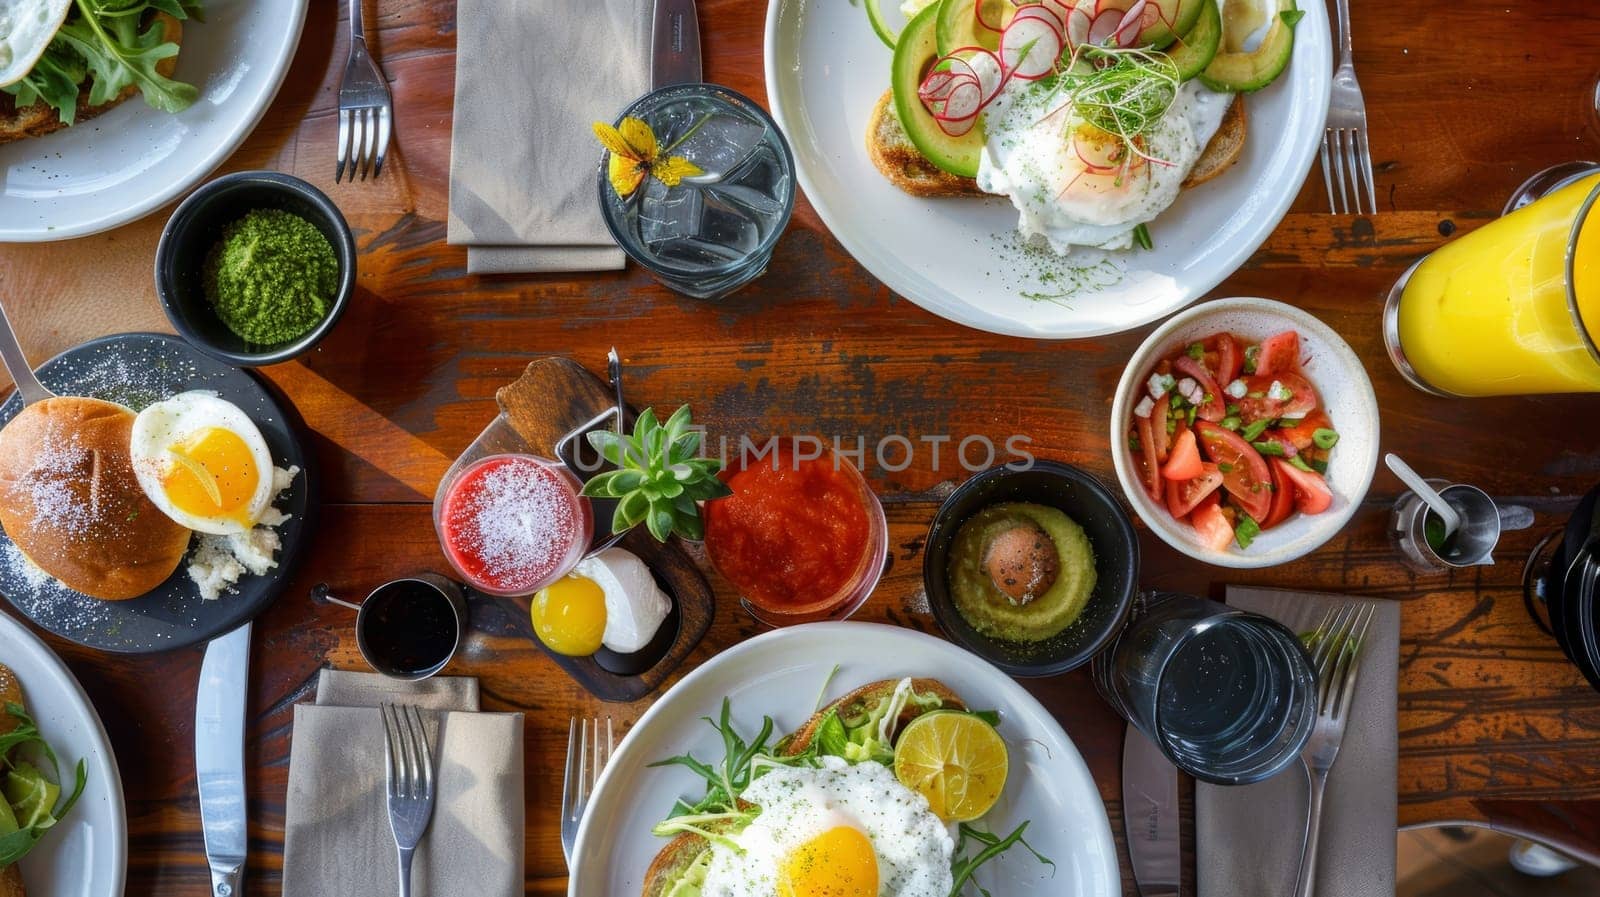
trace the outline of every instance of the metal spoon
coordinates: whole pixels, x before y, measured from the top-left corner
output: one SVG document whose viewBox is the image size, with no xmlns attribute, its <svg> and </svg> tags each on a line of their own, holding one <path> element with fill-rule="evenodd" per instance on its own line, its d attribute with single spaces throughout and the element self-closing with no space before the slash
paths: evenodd
<svg viewBox="0 0 1600 897">
<path fill-rule="evenodd" d="M 1445 528 L 1444 536 L 1446 540 L 1460 528 L 1461 522 L 1458 512 L 1415 471 L 1394 453 L 1389 453 L 1384 456 L 1386 464 L 1408 488 L 1422 498 L 1440 518 Z"/>
<path fill-rule="evenodd" d="M 22 349 L 3 306 L 0 304 L 0 359 L 14 381 L 25 406 L 46 399 L 55 397 L 55 394 L 41 384 L 37 378 Z"/>
</svg>

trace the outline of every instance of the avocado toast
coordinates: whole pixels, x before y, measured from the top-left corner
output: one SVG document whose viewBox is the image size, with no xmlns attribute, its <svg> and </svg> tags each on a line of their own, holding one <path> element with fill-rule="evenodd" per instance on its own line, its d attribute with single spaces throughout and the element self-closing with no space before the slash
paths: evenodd
<svg viewBox="0 0 1600 897">
<path fill-rule="evenodd" d="M 1021 841 L 1026 822 L 1004 838 L 969 824 L 989 813 L 1005 783 L 1006 751 L 994 713 L 975 712 L 947 685 L 931 678 L 903 678 L 866 684 L 820 709 L 793 732 L 773 741 L 773 721 L 767 717 L 756 737 L 748 740 L 734 728 L 728 700 L 723 700 L 722 719 L 708 720 L 721 736 L 726 755 L 721 763 L 704 763 L 690 755 L 675 756 L 650 766 L 686 766 L 707 781 L 707 793 L 699 802 L 681 798 L 670 817 L 654 827 L 655 835 L 672 837 L 650 864 L 642 884 L 642 897 L 698 897 L 705 892 L 747 894 L 789 891 L 826 894 L 959 895 L 975 869 Z"/>
</svg>

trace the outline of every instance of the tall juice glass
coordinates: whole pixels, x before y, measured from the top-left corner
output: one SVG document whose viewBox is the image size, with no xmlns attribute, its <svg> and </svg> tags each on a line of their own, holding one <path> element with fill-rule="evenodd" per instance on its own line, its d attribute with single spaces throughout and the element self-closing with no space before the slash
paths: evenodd
<svg viewBox="0 0 1600 897">
<path fill-rule="evenodd" d="M 1384 335 L 1391 359 L 1409 382 L 1421 389 L 1445 396 L 1482 396 L 1584 392 L 1600 392 L 1600 352 L 1594 336 L 1600 326 L 1600 212 L 1594 211 L 1600 192 L 1599 174 L 1581 179 L 1448 244 L 1419 261 L 1392 290 L 1385 308 Z"/>
</svg>

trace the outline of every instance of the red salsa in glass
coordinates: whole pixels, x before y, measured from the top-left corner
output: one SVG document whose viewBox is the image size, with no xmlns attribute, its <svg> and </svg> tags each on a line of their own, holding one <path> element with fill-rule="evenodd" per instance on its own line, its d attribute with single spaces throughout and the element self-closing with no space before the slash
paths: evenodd
<svg viewBox="0 0 1600 897">
<path fill-rule="evenodd" d="M 706 504 L 706 550 L 714 565 L 754 606 L 774 614 L 822 613 L 849 600 L 867 575 L 874 579 L 881 569 L 871 569 L 872 551 L 882 552 L 887 538 L 880 533 L 882 512 L 859 473 L 845 461 L 829 453 L 814 459 L 798 459 L 792 445 L 786 441 L 770 454 L 754 459 L 725 477 L 733 495 Z"/>
<path fill-rule="evenodd" d="M 491 594 L 516 595 L 531 593 L 568 572 L 581 558 L 591 538 L 592 525 L 586 500 L 582 499 L 571 476 L 554 464 L 526 455 L 491 455 L 463 469 L 450 484 L 435 515 L 442 547 L 455 569 L 475 587 Z"/>
</svg>

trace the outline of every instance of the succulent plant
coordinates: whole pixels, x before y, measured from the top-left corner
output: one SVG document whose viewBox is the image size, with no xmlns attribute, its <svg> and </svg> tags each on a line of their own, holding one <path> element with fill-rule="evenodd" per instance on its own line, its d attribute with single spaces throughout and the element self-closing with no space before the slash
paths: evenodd
<svg viewBox="0 0 1600 897">
<path fill-rule="evenodd" d="M 689 405 L 679 407 L 663 425 L 650 407 L 638 415 L 631 437 L 608 430 L 588 432 L 587 437 L 594 449 L 615 468 L 592 477 L 581 490 L 584 496 L 618 499 L 612 522 L 612 533 L 622 533 L 643 522 L 654 538 L 663 543 L 674 533 L 691 540 L 703 539 L 704 527 L 698 502 L 730 495 L 732 491 L 716 475 L 722 466 L 719 459 L 699 457 L 702 432 L 692 429 Z"/>
</svg>

